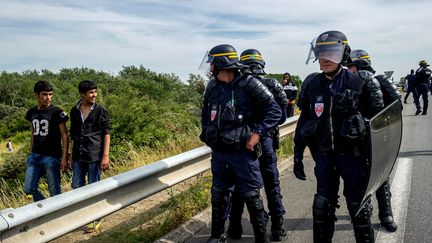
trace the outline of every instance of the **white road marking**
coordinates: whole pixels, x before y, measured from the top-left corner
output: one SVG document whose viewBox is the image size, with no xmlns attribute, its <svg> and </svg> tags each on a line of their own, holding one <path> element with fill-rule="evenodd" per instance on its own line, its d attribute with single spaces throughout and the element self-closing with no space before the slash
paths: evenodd
<svg viewBox="0 0 432 243">
<path fill-rule="evenodd" d="M 411 183 L 412 159 L 408 158 L 399 158 L 395 175 L 391 187 L 392 198 L 391 199 L 392 207 L 395 221 L 398 225 L 398 229 L 396 232 L 392 233 L 387 232 L 381 228 L 380 229 L 377 234 L 376 241 L 378 243 L 398 242 L 403 242 L 404 238 L 406 217 Z"/>
</svg>

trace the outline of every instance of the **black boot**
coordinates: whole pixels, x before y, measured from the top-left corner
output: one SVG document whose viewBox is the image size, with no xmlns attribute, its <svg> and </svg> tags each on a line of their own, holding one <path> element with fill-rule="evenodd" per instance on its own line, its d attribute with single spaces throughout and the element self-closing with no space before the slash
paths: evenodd
<svg viewBox="0 0 432 243">
<path fill-rule="evenodd" d="M 360 210 L 360 212 L 356 215 L 357 211 L 359 207 L 360 203 L 349 203 L 348 206 L 349 213 L 351 217 L 352 222 L 355 235 L 356 243 L 375 243 L 374 232 L 370 219 L 372 212 L 372 205 L 369 200 Z"/>
<path fill-rule="evenodd" d="M 212 196 L 211 200 L 212 206 L 212 217 L 211 232 L 211 236 L 207 242 L 209 243 L 226 242 L 226 237 L 224 234 L 224 227 L 229 200 L 229 193 L 220 189 L 213 187 L 212 190 Z"/>
<path fill-rule="evenodd" d="M 391 197 L 390 186 L 388 182 L 388 180 L 386 180 L 380 187 L 376 192 L 376 196 L 378 203 L 379 213 L 379 217 L 381 224 L 387 231 L 391 232 L 395 232 L 397 229 L 397 225 L 394 221 L 393 216 L 391 204 Z"/>
<path fill-rule="evenodd" d="M 283 206 L 283 202 L 282 197 L 280 190 L 279 183 L 270 188 L 266 188 L 266 193 L 269 211 L 270 211 L 272 225 L 271 223 L 271 241 L 282 241 L 286 235 L 286 231 L 284 227 L 284 220 L 283 215 L 285 214 L 285 210 Z"/>
<path fill-rule="evenodd" d="M 282 241 L 285 237 L 287 233 L 286 234 L 286 230 L 284 226 L 284 220 L 283 216 L 279 216 L 281 217 L 272 217 L 271 219 L 272 223 L 271 228 L 271 240 L 274 241 Z"/>
<path fill-rule="evenodd" d="M 265 243 L 269 242 L 267 230 L 266 226 L 267 222 L 265 214 L 266 214 L 264 208 L 262 199 L 261 199 L 259 190 L 256 190 L 245 193 L 244 200 L 248 209 L 250 216 L 250 221 L 252 225 L 254 232 L 255 239 L 255 243 Z"/>
<path fill-rule="evenodd" d="M 422 111 L 421 109 L 417 109 L 417 112 L 416 110 L 415 115 L 419 115 Z"/>
<path fill-rule="evenodd" d="M 313 208 L 313 238 L 315 243 L 319 243 L 332 242 L 332 238 L 334 233 L 335 222 L 336 220 L 335 212 L 337 205 L 337 201 L 333 202 L 326 198 L 317 194 L 316 194 L 314 199 Z"/>
<path fill-rule="evenodd" d="M 229 225 L 227 230 L 227 234 L 229 238 L 234 239 L 241 239 L 241 236 L 243 232 L 242 224 L 241 223 L 244 206 L 244 201 L 239 191 L 235 190 L 232 195 L 231 200 L 231 208 L 229 216 Z"/>
</svg>

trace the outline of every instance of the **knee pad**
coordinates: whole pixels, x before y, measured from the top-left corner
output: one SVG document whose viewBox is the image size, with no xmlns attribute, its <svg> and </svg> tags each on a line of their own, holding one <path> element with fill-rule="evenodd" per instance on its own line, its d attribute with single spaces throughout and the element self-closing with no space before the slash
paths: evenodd
<svg viewBox="0 0 432 243">
<path fill-rule="evenodd" d="M 213 205 L 227 205 L 229 201 L 229 192 L 216 187 L 212 187 L 211 194 L 212 194 L 211 201 Z"/>
<path fill-rule="evenodd" d="M 258 211 L 264 210 L 264 208 L 263 203 L 261 198 L 259 189 L 257 189 L 244 193 L 243 192 L 243 197 L 246 204 L 249 210 Z"/>
<path fill-rule="evenodd" d="M 314 198 L 313 209 L 313 215 L 316 219 L 321 220 L 323 220 L 335 218 L 335 212 L 337 205 L 337 203 L 323 196 L 316 194 Z"/>
</svg>

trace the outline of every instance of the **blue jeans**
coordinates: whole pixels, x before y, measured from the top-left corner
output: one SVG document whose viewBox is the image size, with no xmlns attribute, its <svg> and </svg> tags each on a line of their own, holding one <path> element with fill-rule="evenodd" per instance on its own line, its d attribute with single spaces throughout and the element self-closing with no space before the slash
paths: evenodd
<svg viewBox="0 0 432 243">
<path fill-rule="evenodd" d="M 72 188 L 75 189 L 84 186 L 86 183 L 86 175 L 88 180 L 88 184 L 94 183 L 95 182 L 100 181 L 100 161 L 92 162 L 73 161 L 73 166 Z"/>
<path fill-rule="evenodd" d="M 45 175 L 47 179 L 50 196 L 54 196 L 61 193 L 60 178 L 60 158 L 41 155 L 42 154 L 31 153 L 28 158 L 26 164 L 26 169 L 24 187 L 24 192 L 33 196 L 33 201 L 39 201 L 45 199 L 45 198 L 38 189 L 38 186 L 40 178 Z"/>
</svg>

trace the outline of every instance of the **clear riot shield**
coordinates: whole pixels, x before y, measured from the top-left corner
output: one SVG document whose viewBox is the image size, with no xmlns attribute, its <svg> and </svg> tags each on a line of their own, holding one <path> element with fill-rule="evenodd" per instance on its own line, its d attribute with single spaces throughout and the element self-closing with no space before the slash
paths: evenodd
<svg viewBox="0 0 432 243">
<path fill-rule="evenodd" d="M 402 135 L 402 115 L 401 111 L 402 105 L 401 100 L 397 100 L 377 114 L 370 120 L 369 127 L 369 139 L 370 143 L 368 164 L 370 169 L 366 188 L 364 192 L 363 198 L 360 209 L 364 204 L 376 191 L 389 176 L 397 159 L 401 143 Z"/>
</svg>

